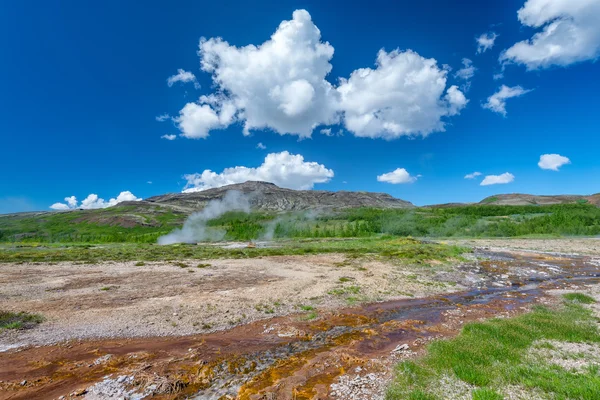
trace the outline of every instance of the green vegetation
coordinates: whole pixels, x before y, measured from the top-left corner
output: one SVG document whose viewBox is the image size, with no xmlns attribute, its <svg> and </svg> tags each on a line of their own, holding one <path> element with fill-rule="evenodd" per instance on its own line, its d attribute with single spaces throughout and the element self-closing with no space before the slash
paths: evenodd
<svg viewBox="0 0 600 400">
<path fill-rule="evenodd" d="M 159 206 L 149 209 L 138 210 L 136 206 L 117 206 L 104 209 L 34 214 L 30 213 L 7 215 L 0 215 L 0 242 L 87 243 L 120 243 L 124 242 L 147 243 L 155 243 L 159 237 L 170 232 L 175 228 L 181 226 L 186 217 Z"/>
<path fill-rule="evenodd" d="M 4 311 L 0 311 L 0 331 L 7 329 L 27 329 L 32 328 L 38 324 L 44 322 L 44 317 L 38 314 L 32 314 L 24 312 L 17 313 Z"/>
<path fill-rule="evenodd" d="M 391 209 L 359 208 L 317 215 L 306 213 L 291 213 L 283 214 L 230 212 L 207 222 L 209 228 L 225 232 L 225 239 L 244 241 L 265 238 L 335 238 L 370 237 L 385 234 L 397 236 L 430 237 L 502 237 L 552 235 L 600 235 L 600 208 L 585 202 L 557 205 L 497 206 L 493 197 L 486 199 L 486 205 L 441 208 Z M 162 208 L 138 210 L 135 206 L 122 206 L 99 210 L 85 210 L 69 212 L 0 216 L 0 242 L 33 243 L 155 243 L 159 237 L 182 225 L 186 215 L 173 213 Z"/>
<path fill-rule="evenodd" d="M 600 343 L 600 335 L 595 318 L 590 310 L 579 304 L 578 296 L 566 296 L 575 300 L 568 299 L 561 308 L 555 310 L 539 307 L 524 315 L 506 319 L 494 319 L 484 322 L 472 323 L 465 326 L 459 336 L 453 339 L 437 341 L 429 345 L 427 354 L 419 360 L 401 362 L 397 367 L 397 375 L 387 393 L 387 399 L 437 399 L 446 398 L 440 391 L 441 381 L 444 376 L 472 385 L 474 389 L 471 393 L 473 399 L 504 399 L 500 394 L 505 387 L 517 386 L 526 391 L 541 391 L 551 399 L 600 399 L 600 377 L 597 366 L 592 366 L 582 372 L 577 372 L 543 360 L 530 358 L 527 353 L 537 341 L 548 340 L 581 343 Z"/>
<path fill-rule="evenodd" d="M 95 263 L 100 260 L 129 261 L 171 261 L 176 265 L 177 260 L 186 259 L 207 260 L 221 258 L 249 258 L 278 255 L 300 255 L 330 253 L 345 253 L 348 257 L 375 256 L 396 259 L 401 262 L 427 265 L 428 260 L 440 260 L 457 259 L 468 250 L 457 246 L 421 242 L 410 238 L 374 237 L 370 238 L 346 239 L 319 239 L 282 241 L 278 243 L 278 247 L 268 248 L 247 248 L 225 249 L 218 246 L 204 245 L 176 245 L 162 246 L 151 244 L 125 243 L 98 245 L 94 246 L 86 244 L 51 244 L 47 245 L 35 244 L 0 244 L 0 262 L 49 262 L 70 261 L 86 263 Z"/>
<path fill-rule="evenodd" d="M 586 304 L 592 304 L 596 302 L 594 298 L 588 295 L 581 293 L 568 293 L 563 295 L 564 298 L 569 301 L 577 303 Z"/>
</svg>

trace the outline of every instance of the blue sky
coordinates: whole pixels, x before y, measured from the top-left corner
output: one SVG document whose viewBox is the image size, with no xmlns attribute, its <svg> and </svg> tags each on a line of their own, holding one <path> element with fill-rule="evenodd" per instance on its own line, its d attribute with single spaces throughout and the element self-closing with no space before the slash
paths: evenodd
<svg viewBox="0 0 600 400">
<path fill-rule="evenodd" d="M 80 202 L 93 193 L 106 201 L 89 198 L 86 204 L 97 207 L 114 204 L 123 191 L 139 198 L 187 189 L 196 190 L 247 178 L 270 178 L 282 186 L 331 190 L 360 190 L 386 192 L 419 205 L 448 202 L 478 201 L 494 193 L 585 194 L 600 192 L 598 111 L 599 105 L 600 1 L 520 0 L 447 2 L 441 1 L 372 1 L 367 3 L 302 1 L 252 2 L 146 1 L 143 6 L 131 1 L 79 2 L 4 2 L 0 7 L 0 48 L 4 57 L 0 65 L 0 213 L 46 209 L 58 202 L 68 207 L 65 197 L 75 196 Z M 495 32 L 494 46 L 477 54 L 477 37 Z M 166 81 L 180 69 L 193 74 L 195 81 Z M 537 165 L 543 154 L 557 154 L 570 160 L 551 158 L 546 170 Z M 510 183 L 481 185 L 486 176 L 504 176 Z M 458 76 L 464 58 L 469 59 L 476 71 Z M 502 109 L 502 94 L 513 95 Z M 482 174 L 474 179 L 463 178 L 474 171 Z M 556 32 L 543 36 L 553 23 Z M 265 44 L 279 31 L 278 41 Z M 206 39 L 199 53 L 199 38 Z M 543 53 L 553 46 L 555 53 Z M 172 141 L 162 135 L 176 135 Z"/>
</svg>

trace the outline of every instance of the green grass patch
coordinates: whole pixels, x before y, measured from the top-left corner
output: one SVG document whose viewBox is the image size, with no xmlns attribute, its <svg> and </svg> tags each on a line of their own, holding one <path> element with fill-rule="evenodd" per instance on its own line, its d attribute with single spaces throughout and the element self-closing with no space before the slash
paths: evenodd
<svg viewBox="0 0 600 400">
<path fill-rule="evenodd" d="M 600 375 L 592 368 L 586 373 L 576 373 L 557 366 L 533 361 L 527 357 L 528 350 L 536 341 L 549 340 L 573 342 L 600 343 L 600 337 L 595 318 L 590 310 L 568 299 L 561 308 L 554 310 L 538 306 L 531 312 L 517 317 L 467 324 L 456 338 L 434 342 L 428 346 L 427 353 L 423 358 L 398 364 L 396 368 L 397 374 L 387 393 L 387 400 L 419 398 L 436 399 L 445 398 L 439 392 L 439 381 L 445 374 L 477 387 L 472 393 L 473 399 L 498 399 L 504 386 L 515 385 L 527 390 L 538 390 L 555 399 L 600 399 Z"/>
<path fill-rule="evenodd" d="M 588 295 L 581 293 L 568 293 L 563 295 L 564 298 L 569 301 L 576 303 L 587 304 L 591 304 L 596 303 L 596 300 L 592 297 Z"/>
<path fill-rule="evenodd" d="M 349 257 L 361 257 L 367 255 L 378 256 L 404 263 L 422 263 L 431 259 L 445 261 L 458 258 L 469 249 L 433 243 L 426 243 L 410 238 L 393 238 L 383 236 L 379 237 L 340 239 L 298 239 L 277 241 L 277 247 L 267 248 L 247 248 L 225 249 L 218 246 L 177 244 L 164 246 L 140 243 L 118 243 L 98 245 L 80 244 L 48 244 L 44 245 L 27 243 L 11 244 L 0 244 L 0 262 L 51 262 L 70 261 L 88 263 L 100 261 L 136 261 L 140 262 L 159 261 L 168 261 L 177 264 L 182 259 L 197 261 L 224 258 L 248 258 L 285 255 L 304 255 L 330 253 L 342 253 Z"/>
<path fill-rule="evenodd" d="M 0 331 L 4 329 L 27 329 L 32 328 L 38 324 L 42 323 L 44 321 L 44 317 L 38 314 L 33 314 L 25 312 L 13 313 L 15 312 L 0 311 Z"/>
</svg>

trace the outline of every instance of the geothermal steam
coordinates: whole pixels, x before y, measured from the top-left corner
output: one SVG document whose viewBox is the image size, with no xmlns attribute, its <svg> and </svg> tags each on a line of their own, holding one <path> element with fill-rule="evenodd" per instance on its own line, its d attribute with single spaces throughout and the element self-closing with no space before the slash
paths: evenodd
<svg viewBox="0 0 600 400">
<path fill-rule="evenodd" d="M 158 239 L 158 244 L 163 245 L 178 243 L 192 243 L 202 241 L 214 241 L 223 239 L 226 232 L 222 230 L 211 228 L 206 226 L 207 221 L 218 217 L 229 211 L 237 211 L 250 212 L 250 206 L 249 197 L 238 191 L 228 191 L 222 199 L 218 200 L 211 200 L 202 211 L 192 214 L 185 222 L 181 229 L 177 229 L 169 234 L 162 236 Z"/>
</svg>

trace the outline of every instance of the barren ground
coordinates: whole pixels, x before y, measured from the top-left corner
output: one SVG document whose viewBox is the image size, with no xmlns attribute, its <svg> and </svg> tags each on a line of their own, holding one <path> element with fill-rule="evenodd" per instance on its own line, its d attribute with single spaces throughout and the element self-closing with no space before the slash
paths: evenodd
<svg viewBox="0 0 600 400">
<path fill-rule="evenodd" d="M 460 289 L 450 277 L 450 283 L 433 282 L 430 270 L 425 274 L 393 263 L 367 259 L 347 259 L 344 255 L 327 254 L 307 256 L 279 256 L 249 259 L 230 259 L 212 260 L 208 263 L 185 259 L 181 263 L 155 262 L 138 265 L 134 262 L 105 262 L 97 264 L 47 263 L 0 264 L 0 299 L 4 310 L 18 312 L 23 311 L 39 313 L 47 318 L 47 322 L 31 331 L 6 331 L 0 334 L 0 347 L 28 344 L 47 344 L 65 340 L 86 338 L 185 335 L 208 332 L 278 315 L 305 311 L 310 308 L 327 309 L 362 302 L 407 297 L 416 297 Z M 436 264 L 432 271 L 445 269 Z"/>
</svg>

